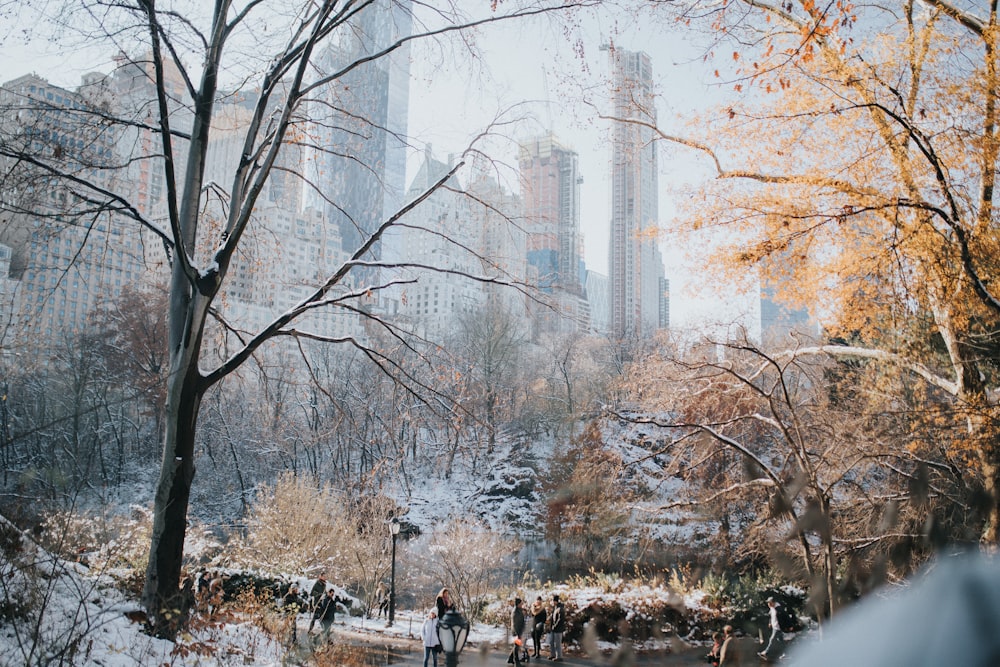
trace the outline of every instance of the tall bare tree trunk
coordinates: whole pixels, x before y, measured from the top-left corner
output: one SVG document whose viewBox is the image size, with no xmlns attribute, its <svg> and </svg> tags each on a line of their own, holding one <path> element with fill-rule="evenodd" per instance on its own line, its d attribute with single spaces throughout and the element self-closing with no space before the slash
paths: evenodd
<svg viewBox="0 0 1000 667">
<path fill-rule="evenodd" d="M 198 365 L 204 309 L 196 304 L 204 299 L 185 294 L 183 269 L 175 265 L 174 286 L 170 322 L 170 370 L 166 406 L 163 457 L 154 503 L 151 544 L 142 601 L 150 617 L 155 635 L 172 638 L 185 619 L 190 601 L 181 585 L 182 560 L 190 493 L 195 472 L 194 449 L 197 418 L 205 389 Z"/>
</svg>

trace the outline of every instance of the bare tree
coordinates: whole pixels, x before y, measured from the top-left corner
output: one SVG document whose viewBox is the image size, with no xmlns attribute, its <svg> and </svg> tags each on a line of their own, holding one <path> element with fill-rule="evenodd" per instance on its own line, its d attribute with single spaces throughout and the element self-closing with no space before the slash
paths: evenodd
<svg viewBox="0 0 1000 667">
<path fill-rule="evenodd" d="M 526 333 L 517 317 L 496 300 L 491 300 L 486 304 L 461 322 L 461 335 L 456 341 L 461 350 L 459 355 L 467 366 L 463 369 L 465 377 L 464 390 L 469 398 L 478 406 L 478 419 L 486 429 L 487 455 L 492 454 L 496 446 L 498 429 L 508 421 L 512 412 L 512 388 L 519 369 L 519 357 L 526 342 Z"/>
</svg>

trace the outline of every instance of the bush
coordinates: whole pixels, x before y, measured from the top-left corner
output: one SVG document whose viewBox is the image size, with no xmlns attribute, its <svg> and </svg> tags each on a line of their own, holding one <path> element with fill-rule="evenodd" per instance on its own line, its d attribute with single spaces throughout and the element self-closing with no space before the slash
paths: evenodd
<svg viewBox="0 0 1000 667">
<path fill-rule="evenodd" d="M 491 530 L 486 526 L 470 520 L 457 520 L 449 523 L 447 531 L 426 535 L 426 550 L 424 554 L 414 559 L 416 567 L 430 580 L 438 582 L 448 582 L 448 587 L 457 605 L 471 622 L 481 622 L 490 612 L 490 606 L 504 573 L 504 568 L 512 559 L 517 549 L 517 543 L 504 535 L 503 531 Z M 500 625 L 508 624 L 505 619 Z"/>
<path fill-rule="evenodd" d="M 582 644 L 588 631 L 598 640 L 617 643 L 626 638 L 638 642 L 663 639 L 672 634 L 690 640 L 707 640 L 713 632 L 731 624 L 749 634 L 756 635 L 758 627 L 765 630 L 768 622 L 766 598 L 773 595 L 793 617 L 804 603 L 804 594 L 791 586 L 782 586 L 773 572 L 729 578 L 711 575 L 699 580 L 686 568 L 676 568 L 667 573 L 666 580 L 639 576 L 629 579 L 613 574 L 593 572 L 586 576 L 576 576 L 565 585 L 530 588 L 525 586 L 509 595 L 524 598 L 529 604 L 540 594 L 549 606 L 552 594 L 559 594 L 565 603 L 567 620 L 566 642 Z M 500 625 L 508 623 L 510 609 L 505 601 L 489 607 L 484 620 Z M 783 624 L 787 629 L 800 629 L 796 618 Z"/>
<path fill-rule="evenodd" d="M 596 600 L 579 610 L 570 604 L 566 604 L 566 611 L 569 622 L 564 636 L 570 642 L 580 642 L 583 638 L 585 626 L 589 625 L 594 628 L 598 639 L 616 643 L 625 637 L 634 641 L 644 641 L 663 638 L 666 633 L 672 631 L 679 635 L 686 635 L 688 630 L 688 619 L 683 611 L 662 598 L 652 598 L 644 600 L 635 600 L 624 606 L 620 600 Z"/>
<path fill-rule="evenodd" d="M 400 513 L 394 501 L 383 495 L 354 495 L 319 484 L 314 480 L 285 473 L 272 487 L 263 487 L 251 508 L 246 535 L 232 539 L 232 561 L 243 568 L 300 574 L 311 578 L 322 572 L 359 595 L 370 607 L 378 587 L 388 576 L 390 565 L 388 522 Z"/>
<path fill-rule="evenodd" d="M 774 571 L 764 571 L 736 576 L 712 575 L 704 577 L 701 585 L 706 594 L 705 601 L 707 605 L 718 611 L 720 616 L 728 623 L 750 634 L 756 634 L 758 629 L 766 630 L 770 622 L 766 602 L 768 597 L 774 597 L 788 616 L 786 629 L 797 631 L 802 627 L 799 618 L 805 602 L 805 592 L 784 584 Z"/>
<path fill-rule="evenodd" d="M 150 539 L 149 533 L 152 520 L 148 509 L 134 505 L 129 515 L 99 515 L 68 511 L 54 512 L 46 516 L 42 522 L 39 537 L 41 544 L 49 551 L 67 560 L 80 562 L 90 567 L 97 567 L 102 570 L 123 568 L 145 573 Z"/>
</svg>

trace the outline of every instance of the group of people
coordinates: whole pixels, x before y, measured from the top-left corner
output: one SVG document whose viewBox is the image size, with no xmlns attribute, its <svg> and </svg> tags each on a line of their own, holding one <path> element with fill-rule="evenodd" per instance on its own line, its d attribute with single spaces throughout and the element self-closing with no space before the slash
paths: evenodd
<svg viewBox="0 0 1000 667">
<path fill-rule="evenodd" d="M 322 629 L 322 636 L 328 640 L 331 627 L 335 620 L 337 605 L 346 601 L 337 597 L 335 589 L 328 586 L 325 574 L 320 574 L 309 591 L 308 596 L 302 596 L 297 585 L 292 584 L 282 599 L 282 608 L 291 619 L 291 640 L 294 644 L 297 640 L 297 618 L 300 613 L 311 611 L 311 618 L 307 634 L 311 634 L 318 620 Z"/>
<path fill-rule="evenodd" d="M 521 597 L 513 600 L 509 629 L 512 636 L 513 647 L 507 661 L 518 667 L 532 658 L 540 659 L 544 636 L 548 635 L 549 661 L 563 661 L 562 642 L 567 623 L 564 604 L 559 595 L 553 595 L 551 605 L 547 607 L 541 595 L 527 608 Z M 322 635 L 328 639 L 335 617 L 337 604 L 345 601 L 337 597 L 334 588 L 328 586 L 325 575 L 321 573 L 306 596 L 301 595 L 297 584 L 292 584 L 282 599 L 282 608 L 292 617 L 291 638 L 293 644 L 297 639 L 297 615 L 311 610 L 311 618 L 307 633 L 311 635 L 317 620 L 322 628 Z M 449 589 L 443 587 L 436 598 L 434 607 L 430 609 L 421 630 L 424 653 L 423 667 L 437 667 L 437 656 L 441 651 L 437 630 L 438 621 L 449 611 L 456 608 Z M 709 662 L 719 667 L 734 664 L 734 626 L 726 625 L 721 633 L 713 632 L 713 646 L 706 657 Z M 770 596 L 767 601 L 771 634 L 765 648 L 757 655 L 766 660 L 772 660 L 782 652 L 782 629 L 778 611 L 779 603 Z M 526 636 L 531 637 L 532 647 L 530 652 L 526 644 Z"/>
<path fill-rule="evenodd" d="M 562 640 L 566 627 L 565 607 L 559 595 L 553 595 L 551 608 L 546 606 L 540 595 L 529 609 L 525 609 L 523 600 L 519 598 L 514 599 L 510 620 L 510 628 L 513 638 L 513 647 L 508 662 L 519 666 L 531 658 L 541 658 L 542 638 L 548 632 L 550 652 L 549 660 L 562 661 Z M 455 607 L 450 592 L 447 588 L 443 588 L 436 598 L 434 607 L 430 609 L 422 627 L 421 633 L 424 649 L 424 658 L 423 667 L 437 667 L 437 654 L 441 652 L 437 629 L 438 620 Z M 533 652 L 529 652 L 524 640 L 530 631 L 532 642 Z"/>
<path fill-rule="evenodd" d="M 553 595 L 551 609 L 546 607 L 542 597 L 538 596 L 529 609 L 525 610 L 523 600 L 515 598 L 511 615 L 510 628 L 514 645 L 507 662 L 519 666 L 523 662 L 527 662 L 531 657 L 541 658 L 542 637 L 548 633 L 550 651 L 549 660 L 562 661 L 562 640 L 566 627 L 565 607 L 559 595 Z M 525 641 L 529 619 L 533 651 L 529 654 Z"/>
</svg>

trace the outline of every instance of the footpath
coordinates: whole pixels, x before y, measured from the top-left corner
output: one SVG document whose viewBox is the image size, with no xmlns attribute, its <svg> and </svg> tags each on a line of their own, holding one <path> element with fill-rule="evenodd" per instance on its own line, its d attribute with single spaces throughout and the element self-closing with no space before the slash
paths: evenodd
<svg viewBox="0 0 1000 667">
<path fill-rule="evenodd" d="M 705 666 L 709 664 L 698 653 L 692 652 L 687 654 L 660 653 L 655 655 L 645 654 L 636 654 L 633 661 L 622 660 L 620 656 L 605 655 L 594 657 L 588 657 L 577 655 L 565 655 L 561 661 L 550 661 L 545 656 L 522 663 L 522 667 L 552 667 L 557 665 L 569 667 L 628 667 L 632 664 L 636 667 L 691 667 L 697 665 Z M 507 660 L 509 653 L 504 653 L 488 647 L 467 647 L 459 657 L 458 663 L 460 667 L 509 667 Z M 411 650 L 396 648 L 386 652 L 386 660 L 380 664 L 408 667 L 423 667 L 423 652 L 417 645 Z M 444 656 L 438 655 L 438 667 L 444 667 Z"/>
<path fill-rule="evenodd" d="M 677 667 L 685 667 L 697 665 L 708 666 L 707 662 L 702 659 L 700 653 L 696 654 L 679 655 L 670 653 L 662 653 L 654 655 L 639 654 L 634 657 L 634 662 L 617 659 L 611 655 L 604 655 L 593 658 L 575 655 L 565 655 L 562 661 L 550 661 L 544 656 L 537 660 L 533 659 L 527 663 L 521 663 L 525 667 L 536 665 L 544 667 L 559 665 L 578 667 L 605 667 L 609 666 L 624 667 L 631 665 L 638 667 L 652 666 Z M 463 652 L 459 659 L 459 665 L 467 667 L 508 667 L 507 654 L 496 651 L 478 652 L 474 648 L 470 654 Z M 409 662 L 400 664 L 413 665 L 422 667 L 422 653 Z M 439 667 L 443 667 L 443 660 L 439 660 Z"/>
<path fill-rule="evenodd" d="M 573 654 L 565 655 L 562 661 L 551 661 L 544 655 L 539 659 L 532 658 L 529 662 L 521 664 L 525 667 L 552 667 L 558 665 L 574 667 L 684 667 L 700 666 L 705 667 L 710 664 L 704 659 L 705 649 L 697 648 L 682 653 L 670 652 L 646 653 L 638 653 L 630 658 L 620 654 L 603 655 L 592 657 Z M 510 653 L 497 651 L 487 646 L 481 647 L 467 647 L 459 657 L 459 667 L 508 667 L 507 658 Z M 761 660 L 755 655 L 760 646 L 752 640 L 746 639 L 742 648 L 741 656 L 736 663 L 745 667 L 765 667 L 769 664 Z M 412 653 L 402 653 L 397 656 L 398 662 L 385 663 L 409 667 L 423 666 L 423 651 L 415 646 Z M 443 655 L 438 657 L 438 667 L 444 667 Z"/>
<path fill-rule="evenodd" d="M 397 665 L 404 667 L 423 667 L 423 647 L 417 636 L 416 616 L 411 619 L 406 613 L 392 629 L 377 621 L 367 620 L 362 622 L 349 617 L 332 625 L 330 641 L 355 648 L 361 658 L 357 663 L 374 667 Z M 593 656 L 582 655 L 571 648 L 565 652 L 562 662 L 548 660 L 547 646 L 543 646 L 543 656 L 521 664 L 525 667 L 553 667 L 560 665 L 571 667 L 705 667 L 709 664 L 704 658 L 708 647 L 698 646 L 671 651 L 641 652 L 628 656 L 618 653 Z M 497 648 L 505 644 L 502 632 L 495 637 L 479 628 L 458 658 L 459 667 L 508 667 L 509 649 Z M 733 647 L 739 654 L 734 663 L 746 667 L 767 667 L 767 663 L 759 659 L 756 653 L 761 647 L 752 637 L 738 637 Z M 299 624 L 299 642 L 317 641 L 318 637 L 307 638 L 305 624 Z M 444 656 L 439 653 L 437 667 L 444 667 Z"/>
<path fill-rule="evenodd" d="M 558 665 L 569 667 L 688 667 L 709 665 L 704 659 L 705 648 L 696 647 L 684 652 L 636 653 L 630 658 L 620 654 L 606 654 L 590 657 L 571 652 L 565 653 L 562 661 L 550 661 L 546 652 L 538 659 L 534 658 L 522 663 L 523 667 L 554 667 Z M 358 651 L 367 653 L 366 665 L 398 665 L 402 667 L 423 667 L 423 650 L 419 640 L 400 637 L 374 637 L 370 634 L 354 632 L 347 628 L 333 628 L 332 641 L 357 645 Z M 468 644 L 460 655 L 458 661 L 459 667 L 508 667 L 509 651 L 496 649 L 494 642 L 481 642 L 477 644 Z M 437 663 L 438 667 L 444 667 L 444 656 L 439 653 Z M 743 661 L 743 665 L 756 665 L 758 661 Z"/>
</svg>

